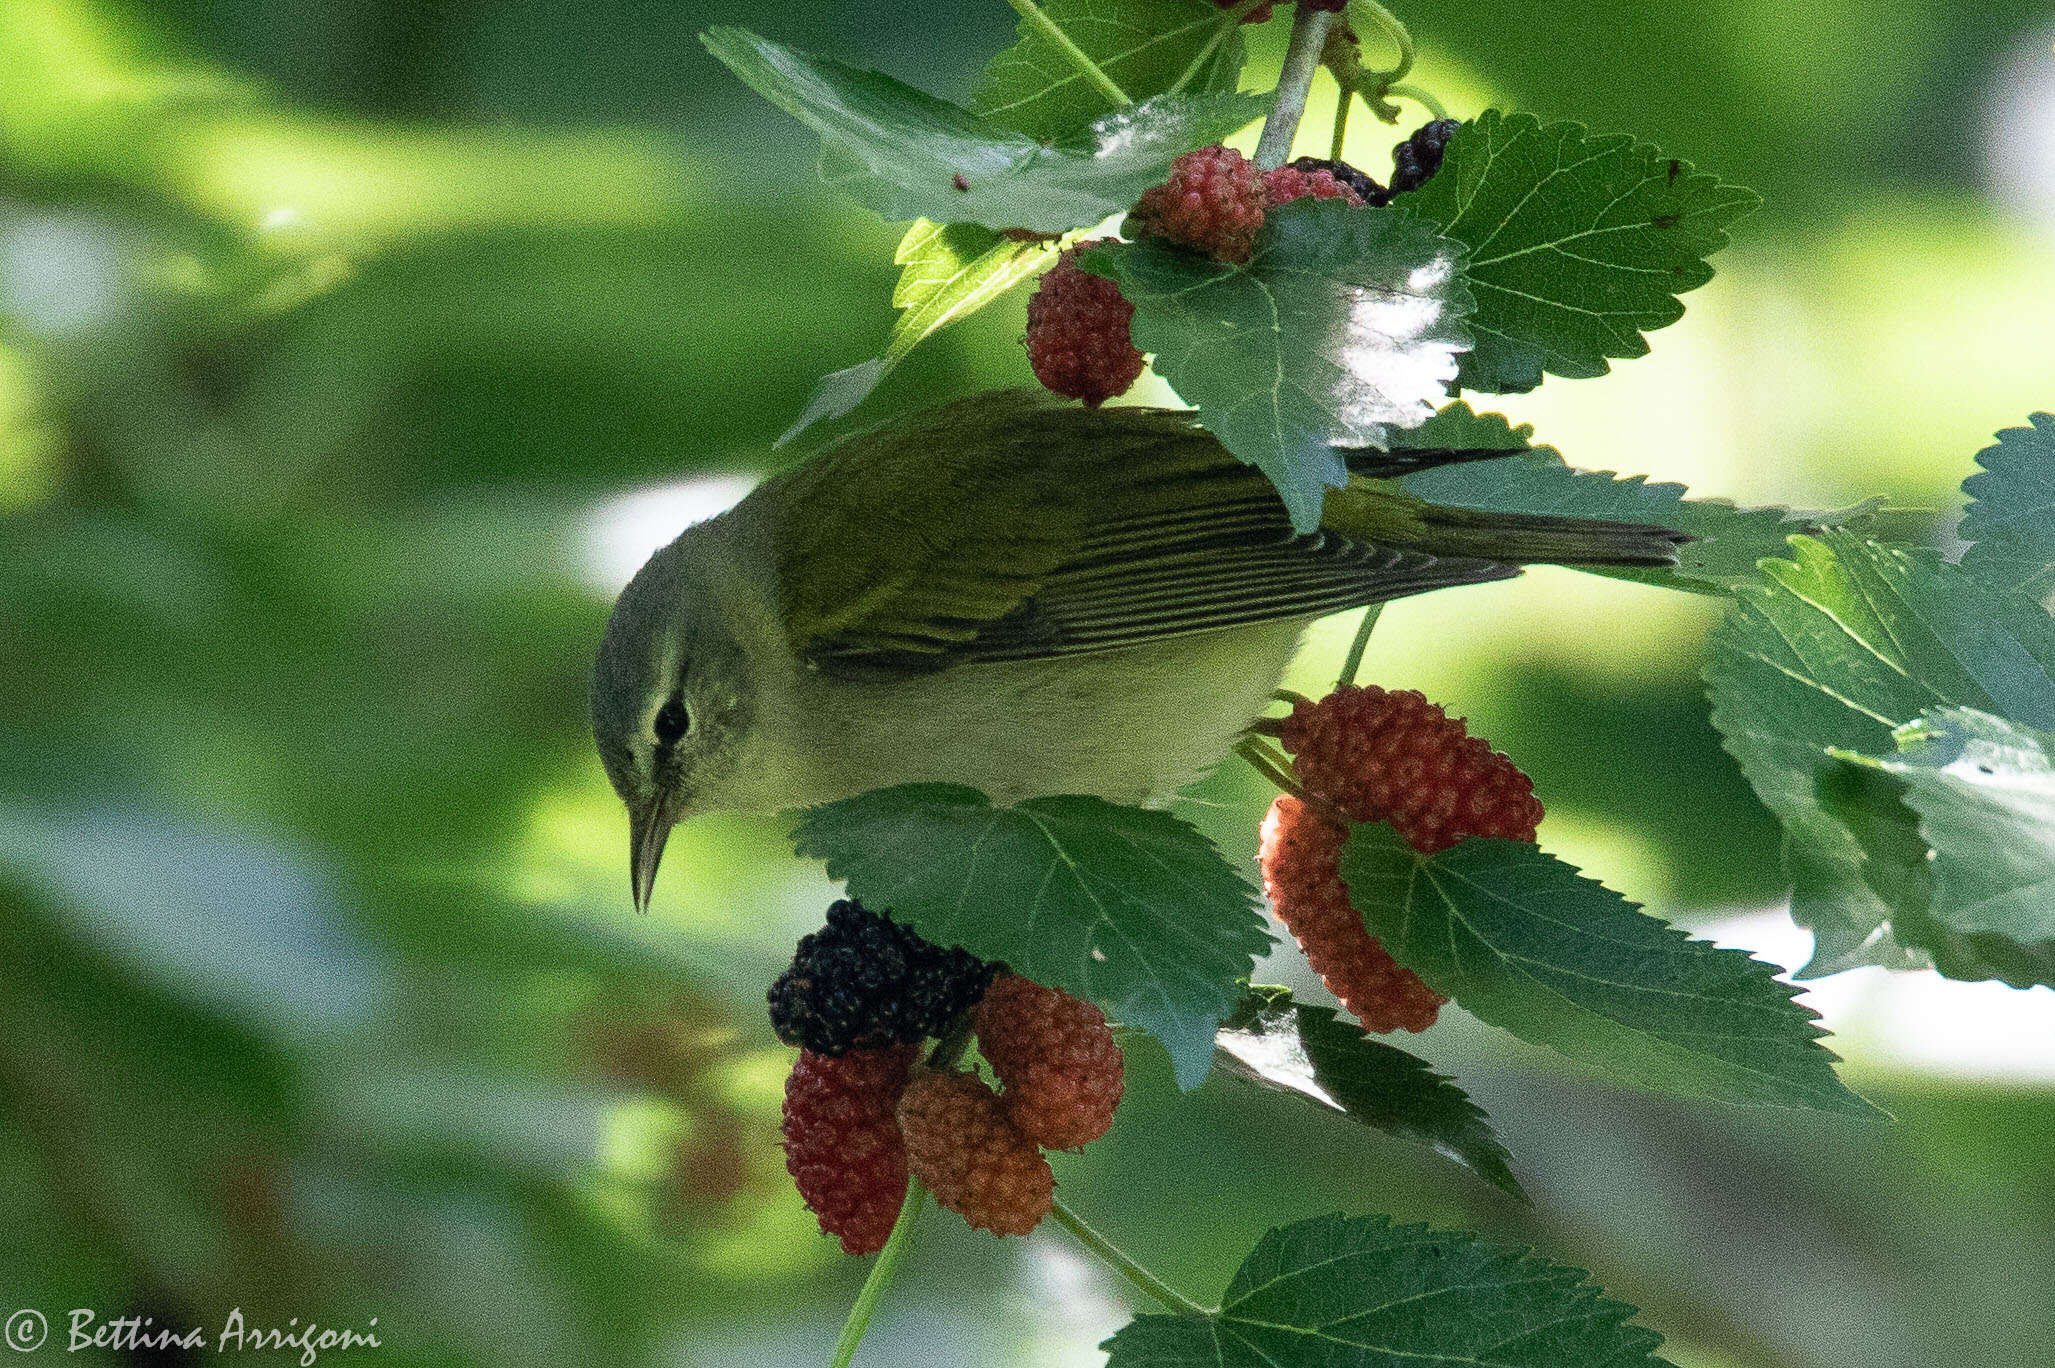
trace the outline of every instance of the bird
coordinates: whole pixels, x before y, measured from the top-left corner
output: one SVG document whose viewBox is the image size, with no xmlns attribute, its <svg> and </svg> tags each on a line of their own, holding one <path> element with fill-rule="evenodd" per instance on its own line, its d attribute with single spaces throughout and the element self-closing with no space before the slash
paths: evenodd
<svg viewBox="0 0 2055 1368">
<path fill-rule="evenodd" d="M 1506 457 L 1506 450 L 1344 450 L 1349 483 L 1328 491 L 1319 528 L 1300 534 L 1266 475 L 1238 459 L 1188 411 L 1138 406 L 1074 408 L 1026 391 L 995 391 L 943 404 L 856 434 L 767 479 L 728 511 L 692 526 L 652 556 L 621 592 L 600 639 L 589 704 L 598 754 L 629 816 L 632 900 L 646 912 L 669 832 L 697 813 L 802 809 L 891 785 L 924 782 L 970 785 L 1002 805 L 1044 795 L 1085 794 L 1125 804 L 1159 804 L 1213 767 L 1269 704 L 1307 626 L 1324 616 L 1427 591 L 1512 578 L 1527 563 L 1625 567 L 1673 565 L 1682 534 L 1659 526 L 1438 507 L 1404 493 L 1394 477 L 1433 466 Z"/>
</svg>

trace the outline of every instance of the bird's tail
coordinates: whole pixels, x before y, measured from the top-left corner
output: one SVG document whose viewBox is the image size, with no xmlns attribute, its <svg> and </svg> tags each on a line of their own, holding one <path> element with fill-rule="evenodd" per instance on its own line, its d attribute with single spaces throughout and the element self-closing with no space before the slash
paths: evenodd
<svg viewBox="0 0 2055 1368">
<path fill-rule="evenodd" d="M 1662 526 L 1547 515 L 1505 513 L 1444 507 L 1356 482 L 1328 494 L 1322 525 L 1346 536 L 1437 555 L 1471 557 L 1513 564 L 1537 563 L 1576 566 L 1658 567 L 1675 565 L 1678 546 L 1693 538 Z"/>
</svg>

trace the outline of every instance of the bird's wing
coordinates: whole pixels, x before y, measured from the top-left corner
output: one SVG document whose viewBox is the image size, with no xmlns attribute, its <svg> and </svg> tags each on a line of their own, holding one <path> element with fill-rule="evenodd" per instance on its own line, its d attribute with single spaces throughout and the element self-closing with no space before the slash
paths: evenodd
<svg viewBox="0 0 2055 1368">
<path fill-rule="evenodd" d="M 1511 577 L 1522 559 L 1562 559 L 1565 520 L 1509 520 L 1537 542 L 1535 556 L 1491 552 L 1493 515 L 1444 515 L 1422 502 L 1358 484 L 1331 502 L 1330 528 L 1297 535 L 1267 478 L 1236 460 L 1184 413 L 1138 408 L 1090 410 L 1055 406 L 1020 391 L 965 400 L 865 434 L 781 477 L 763 491 L 784 519 L 776 543 L 789 637 L 797 653 L 817 668 L 847 674 L 900 674 L 973 661 L 1040 659 L 1110 650 L 1223 627 L 1308 618 L 1436 588 Z M 1493 453 L 1412 451 L 1356 457 L 1359 475 L 1383 476 Z M 1617 558 L 1629 564 L 1668 560 L 1670 541 L 1644 537 Z"/>
</svg>

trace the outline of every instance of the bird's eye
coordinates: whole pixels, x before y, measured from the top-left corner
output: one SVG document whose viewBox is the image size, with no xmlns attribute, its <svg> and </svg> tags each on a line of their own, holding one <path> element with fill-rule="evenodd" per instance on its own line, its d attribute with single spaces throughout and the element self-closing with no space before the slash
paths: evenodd
<svg viewBox="0 0 2055 1368">
<path fill-rule="evenodd" d="M 653 727 L 655 737 L 660 746 L 672 746 L 687 733 L 690 727 L 690 719 L 688 711 L 680 700 L 673 698 L 662 705 L 654 718 Z"/>
</svg>

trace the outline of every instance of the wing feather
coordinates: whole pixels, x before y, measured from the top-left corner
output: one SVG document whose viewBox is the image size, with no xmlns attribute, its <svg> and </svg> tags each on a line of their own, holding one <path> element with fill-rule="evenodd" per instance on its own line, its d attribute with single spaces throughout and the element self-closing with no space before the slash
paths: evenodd
<svg viewBox="0 0 2055 1368">
<path fill-rule="evenodd" d="M 1223 628 L 1310 618 L 1442 587 L 1509 578 L 1519 566 L 1487 555 L 1450 553 L 1449 534 L 1418 501 L 1352 485 L 1344 527 L 1299 536 L 1265 476 L 1236 460 L 1186 414 L 1157 409 L 1059 407 L 1028 393 L 1008 392 L 961 401 L 862 435 L 767 483 L 752 499 L 773 516 L 772 542 L 790 641 L 812 667 L 850 675 L 891 676 L 972 662 L 1042 659 L 1114 650 Z M 1366 479 L 1503 452 L 1429 451 L 1348 453 L 1353 472 Z M 1488 544 L 1481 528 L 1460 550 Z"/>
</svg>

